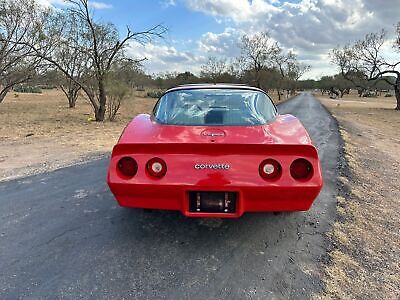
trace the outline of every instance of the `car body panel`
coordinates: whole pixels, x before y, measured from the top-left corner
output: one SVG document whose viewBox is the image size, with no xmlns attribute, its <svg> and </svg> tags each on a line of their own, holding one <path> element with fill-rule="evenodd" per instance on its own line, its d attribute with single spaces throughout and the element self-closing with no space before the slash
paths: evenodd
<svg viewBox="0 0 400 300">
<path fill-rule="evenodd" d="M 248 126 L 190 126 L 170 125 L 158 124 L 149 114 L 141 114 L 128 124 L 120 138 L 119 144 L 128 144 L 179 143 L 183 144 L 188 143 L 205 143 L 210 142 L 230 144 L 311 144 L 311 140 L 308 134 L 298 119 L 291 115 L 278 115 L 273 122 L 264 125 Z M 205 135 L 204 132 L 217 133 L 215 136 L 209 135 Z M 217 135 L 222 132 L 224 135 Z"/>
</svg>

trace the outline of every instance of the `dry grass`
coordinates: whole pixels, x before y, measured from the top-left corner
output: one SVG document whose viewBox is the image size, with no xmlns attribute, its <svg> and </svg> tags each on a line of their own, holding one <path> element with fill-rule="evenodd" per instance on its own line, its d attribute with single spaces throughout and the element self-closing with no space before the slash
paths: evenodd
<svg viewBox="0 0 400 300">
<path fill-rule="evenodd" d="M 78 100 L 76 108 L 69 110 L 67 101 L 61 92 L 57 90 L 51 90 L 38 94 L 32 94 L 10 93 L 0 105 L 1 124 L 0 131 L 0 178 L 10 178 L 55 168 L 80 159 L 85 156 L 100 153 L 109 152 L 117 140 L 121 132 L 131 118 L 140 113 L 146 113 L 150 112 L 155 102 L 153 98 L 145 98 L 140 95 L 132 96 L 124 102 L 116 121 L 102 123 L 89 121 L 93 116 L 90 105 L 82 98 Z"/>
<path fill-rule="evenodd" d="M 362 299 L 400 299 L 400 233 L 400 219 L 398 213 L 400 206 L 399 174 L 400 168 L 400 138 L 399 134 L 400 122 L 400 112 L 393 110 L 396 101 L 392 98 L 360 98 L 353 96 L 348 96 L 341 100 L 332 100 L 326 97 L 321 99 L 322 103 L 329 109 L 339 122 L 342 137 L 345 144 L 345 153 L 348 164 L 348 172 L 340 180 L 343 188 L 342 195 L 338 197 L 337 212 L 337 220 L 332 229 L 330 236 L 334 247 L 330 255 L 330 263 L 326 268 L 326 292 L 321 298 Z"/>
<path fill-rule="evenodd" d="M 78 100 L 76 108 L 69 110 L 67 100 L 60 90 L 49 90 L 39 94 L 9 93 L 6 98 L 0 105 L 0 117 L 1 121 L 0 134 L 0 180 L 8 179 L 46 171 L 71 164 L 85 159 L 87 155 L 93 155 L 110 152 L 113 146 L 117 141 L 123 129 L 130 120 L 139 113 L 150 113 L 157 99 L 144 97 L 144 92 L 137 92 L 124 102 L 117 117 L 116 121 L 100 123 L 89 121 L 93 116 L 92 109 L 83 97 Z M 273 99 L 278 95 L 272 94 Z"/>
</svg>

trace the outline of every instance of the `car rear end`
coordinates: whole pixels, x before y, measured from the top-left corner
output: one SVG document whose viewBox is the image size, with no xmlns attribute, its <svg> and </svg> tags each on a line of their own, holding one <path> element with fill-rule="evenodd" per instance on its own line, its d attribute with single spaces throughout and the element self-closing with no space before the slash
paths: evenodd
<svg viewBox="0 0 400 300">
<path fill-rule="evenodd" d="M 160 98 L 154 109 L 152 116 L 142 115 L 135 118 L 127 127 L 113 151 L 108 176 L 108 184 L 121 206 L 177 210 L 190 217 L 239 217 L 245 212 L 270 211 L 297 211 L 309 209 L 322 187 L 322 178 L 317 152 L 303 126 L 295 117 L 288 115 L 278 115 L 277 110 L 272 101 L 266 93 L 256 88 L 230 85 L 208 85 L 179 87 L 169 90 Z"/>
<path fill-rule="evenodd" d="M 177 210 L 190 217 L 239 217 L 246 212 L 285 211 L 303 211 L 309 209 L 322 188 L 322 176 L 317 151 L 312 144 L 256 144 L 234 143 L 153 143 L 118 144 L 114 147 L 108 174 L 108 183 L 120 206 L 156 209 Z"/>
</svg>

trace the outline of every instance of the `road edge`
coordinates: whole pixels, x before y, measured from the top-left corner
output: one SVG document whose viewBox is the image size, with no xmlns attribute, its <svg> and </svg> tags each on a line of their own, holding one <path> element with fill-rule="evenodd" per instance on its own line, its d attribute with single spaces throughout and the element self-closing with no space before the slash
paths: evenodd
<svg viewBox="0 0 400 300">
<path fill-rule="evenodd" d="M 332 236 L 333 225 L 340 220 L 340 215 L 337 214 L 337 209 L 340 204 L 339 199 L 344 198 L 350 195 L 351 191 L 351 187 L 344 181 L 340 179 L 343 178 L 351 179 L 351 173 L 346 154 L 345 143 L 342 133 L 343 128 L 337 119 L 323 103 L 318 96 L 312 93 L 313 97 L 317 99 L 321 104 L 325 111 L 331 116 L 335 123 L 338 130 L 338 138 L 339 136 L 338 145 L 338 160 L 336 168 L 337 176 L 337 190 L 335 210 L 335 215 L 332 223 L 328 231 L 326 231 L 323 235 L 326 252 L 323 258 L 322 256 L 321 274 L 323 277 L 321 278 L 322 288 L 322 292 L 313 296 L 313 298 L 318 299 L 324 299 L 327 297 L 327 293 L 326 280 L 327 276 L 326 269 L 332 265 L 331 253 L 336 249 L 340 249 L 339 245 L 335 241 Z"/>
</svg>

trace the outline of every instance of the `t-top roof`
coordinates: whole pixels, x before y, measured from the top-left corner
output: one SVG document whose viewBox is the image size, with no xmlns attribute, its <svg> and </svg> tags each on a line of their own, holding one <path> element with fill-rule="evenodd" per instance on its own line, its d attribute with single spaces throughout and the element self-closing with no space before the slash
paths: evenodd
<svg viewBox="0 0 400 300">
<path fill-rule="evenodd" d="M 166 93 L 168 92 L 180 90 L 195 89 L 242 89 L 258 91 L 265 93 L 264 91 L 258 88 L 254 87 L 244 84 L 221 83 L 214 84 L 210 83 L 209 83 L 201 83 L 197 84 L 190 84 L 180 85 L 167 90 Z"/>
</svg>

